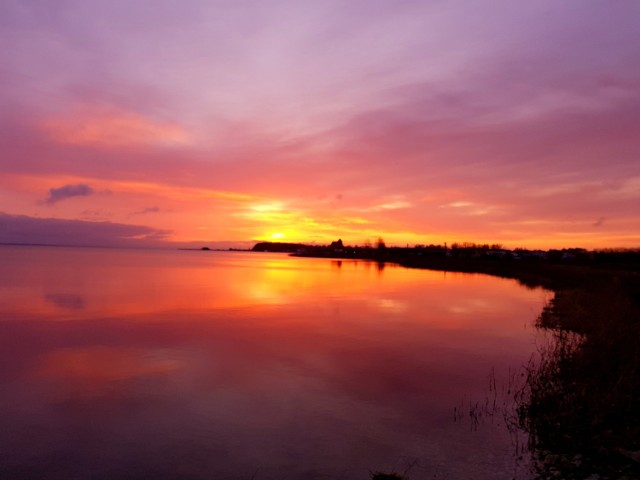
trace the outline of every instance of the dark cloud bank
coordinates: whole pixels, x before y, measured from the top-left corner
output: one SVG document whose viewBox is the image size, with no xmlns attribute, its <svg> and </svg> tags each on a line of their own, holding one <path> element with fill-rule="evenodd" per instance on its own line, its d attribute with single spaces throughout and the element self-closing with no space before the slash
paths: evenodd
<svg viewBox="0 0 640 480">
<path fill-rule="evenodd" d="M 9 244 L 27 244 L 81 246 L 130 247 L 150 247 L 169 246 L 167 238 L 171 231 L 151 228 L 146 226 L 121 224 L 108 222 L 91 222 L 87 221 L 45 218 L 37 218 L 21 215 L 11 215 L 0 212 L 0 243 Z"/>
</svg>

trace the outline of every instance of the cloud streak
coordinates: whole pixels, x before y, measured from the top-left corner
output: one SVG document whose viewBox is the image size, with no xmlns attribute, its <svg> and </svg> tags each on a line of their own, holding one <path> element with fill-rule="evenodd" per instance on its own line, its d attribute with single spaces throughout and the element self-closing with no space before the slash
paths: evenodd
<svg viewBox="0 0 640 480">
<path fill-rule="evenodd" d="M 171 232 L 167 230 L 154 229 L 146 226 L 121 224 L 108 222 L 95 222 L 48 218 L 36 218 L 23 215 L 12 215 L 0 212 L 0 243 L 9 244 L 28 244 L 51 245 L 124 247 L 147 247 L 167 245 L 166 241 Z"/>
<path fill-rule="evenodd" d="M 131 213 L 131 215 L 145 215 L 151 213 L 157 213 L 161 211 L 160 207 L 154 206 L 152 207 L 147 207 L 141 210 L 137 211 Z"/>
<path fill-rule="evenodd" d="M 146 118 L 133 112 L 119 111 L 100 112 L 84 111 L 61 118 L 49 118 L 43 124 L 45 131 L 58 143 L 83 146 L 96 146 L 105 148 L 128 147 L 137 147 L 147 145 L 169 146 L 189 144 L 188 134 L 178 125 Z"/>
</svg>

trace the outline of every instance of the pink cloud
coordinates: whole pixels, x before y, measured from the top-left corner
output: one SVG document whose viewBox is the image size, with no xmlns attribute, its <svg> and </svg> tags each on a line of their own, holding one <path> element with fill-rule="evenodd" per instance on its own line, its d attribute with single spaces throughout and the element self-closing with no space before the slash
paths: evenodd
<svg viewBox="0 0 640 480">
<path fill-rule="evenodd" d="M 166 122 L 160 122 L 147 119 L 140 115 L 129 112 L 83 112 L 79 114 L 60 118 L 50 118 L 44 121 L 44 128 L 53 141 L 64 144 L 84 146 L 95 146 L 101 148 L 138 146 L 142 145 L 161 146 L 184 145 L 190 142 L 188 133 L 177 125 Z"/>
</svg>

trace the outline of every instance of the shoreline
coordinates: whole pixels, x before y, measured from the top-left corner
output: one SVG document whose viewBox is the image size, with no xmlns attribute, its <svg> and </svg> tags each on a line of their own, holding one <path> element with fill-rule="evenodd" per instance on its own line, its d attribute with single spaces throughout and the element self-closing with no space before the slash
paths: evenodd
<svg viewBox="0 0 640 480">
<path fill-rule="evenodd" d="M 588 478 L 640 478 L 640 311 L 640 272 L 636 263 L 553 262 L 533 259 L 521 260 L 498 258 L 455 258 L 444 256 L 395 255 L 391 253 L 372 250 L 366 255 L 341 252 L 298 252 L 290 255 L 300 257 L 364 260 L 394 264 L 409 268 L 484 274 L 513 279 L 528 288 L 543 287 L 555 294 L 537 319 L 536 326 L 551 332 L 555 338 L 553 347 L 541 353 L 540 362 L 526 366 L 526 382 L 523 390 L 515 393 L 519 426 L 529 434 L 529 445 L 534 456 L 537 473 L 543 478 L 583 479 Z"/>
<path fill-rule="evenodd" d="M 379 253 L 374 251 L 368 254 L 340 252 L 304 252 L 288 253 L 294 257 L 323 258 L 342 260 L 365 260 L 380 263 L 392 263 L 407 268 L 466 273 L 478 273 L 513 279 L 528 287 L 543 287 L 555 292 L 560 289 L 579 287 L 593 282 L 594 278 L 602 279 L 621 276 L 626 277 L 640 277 L 640 266 L 617 263 L 560 262 L 532 259 L 508 259 L 488 257 L 478 258 L 455 257 L 427 255 L 423 256 L 387 253 Z"/>
</svg>

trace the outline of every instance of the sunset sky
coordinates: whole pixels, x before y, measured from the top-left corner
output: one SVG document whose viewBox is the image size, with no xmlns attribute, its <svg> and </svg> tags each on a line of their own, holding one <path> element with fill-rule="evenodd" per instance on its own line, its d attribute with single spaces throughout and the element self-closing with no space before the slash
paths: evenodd
<svg viewBox="0 0 640 480">
<path fill-rule="evenodd" d="M 381 237 L 395 245 L 472 241 L 533 248 L 640 247 L 640 2 L 636 0 L 445 1 L 307 0 L 2 0 L 0 12 L 0 243 L 31 243 L 130 246 L 249 246 L 257 240 L 327 243 L 338 238 L 355 245 Z"/>
</svg>

